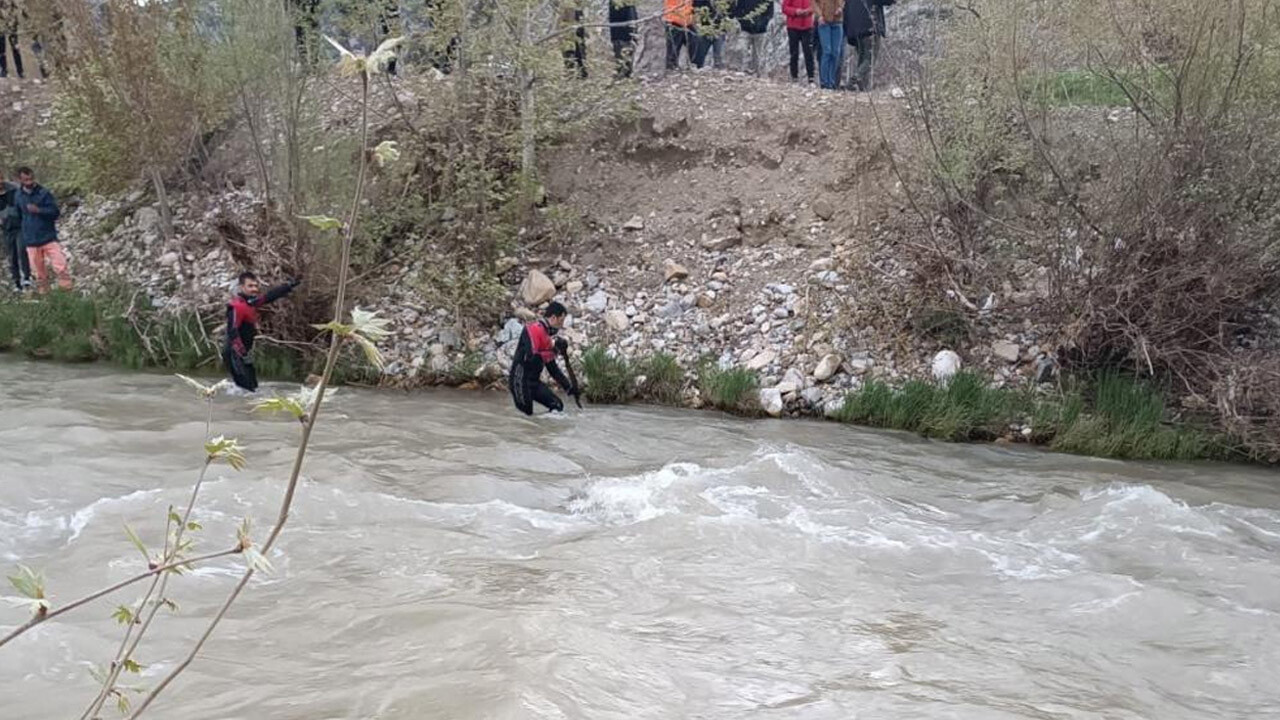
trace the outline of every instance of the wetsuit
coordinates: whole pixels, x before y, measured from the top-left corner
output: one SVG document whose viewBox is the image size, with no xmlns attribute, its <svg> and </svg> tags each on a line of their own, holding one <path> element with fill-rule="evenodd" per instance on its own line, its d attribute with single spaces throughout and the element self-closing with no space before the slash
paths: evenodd
<svg viewBox="0 0 1280 720">
<path fill-rule="evenodd" d="M 513 358 L 509 379 L 509 387 L 516 407 L 526 415 L 532 415 L 534 401 L 553 411 L 563 411 L 563 402 L 540 378 L 545 367 L 558 384 L 571 396 L 577 392 L 555 361 L 557 347 L 552 336 L 558 331 L 543 320 L 527 323 L 522 333 Z"/>
<path fill-rule="evenodd" d="M 248 296 L 238 292 L 227 304 L 227 317 L 226 340 L 223 352 L 224 364 L 231 378 L 237 386 L 249 391 L 256 391 L 258 384 L 252 354 L 258 319 L 258 308 L 286 296 L 297 286 L 297 282 L 291 282 L 270 289 L 262 295 Z"/>
</svg>

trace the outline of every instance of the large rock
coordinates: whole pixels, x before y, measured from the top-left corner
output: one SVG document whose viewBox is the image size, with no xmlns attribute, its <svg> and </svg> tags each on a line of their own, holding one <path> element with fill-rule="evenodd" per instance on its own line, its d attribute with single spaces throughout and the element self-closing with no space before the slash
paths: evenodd
<svg viewBox="0 0 1280 720">
<path fill-rule="evenodd" d="M 777 352 L 772 350 L 764 350 L 751 358 L 746 364 L 747 369 L 753 371 L 759 371 L 767 367 L 775 361 L 777 357 Z"/>
<path fill-rule="evenodd" d="M 603 290 L 598 290 L 586 299 L 585 305 L 588 311 L 597 314 L 604 312 L 607 308 L 608 304 L 608 294 Z"/>
<path fill-rule="evenodd" d="M 552 280 L 540 271 L 535 269 L 530 271 L 520 287 L 520 293 L 525 304 L 535 307 L 554 299 L 556 292 L 556 287 Z"/>
<path fill-rule="evenodd" d="M 848 359 L 844 364 L 852 375 L 861 375 L 865 373 L 875 366 L 875 361 L 868 353 L 858 353 Z"/>
<path fill-rule="evenodd" d="M 135 222 L 140 231 L 145 233 L 153 231 L 157 229 L 160 222 L 160 214 L 157 209 L 148 206 L 138 210 L 135 216 Z"/>
<path fill-rule="evenodd" d="M 825 382 L 835 375 L 838 371 L 842 363 L 842 358 L 837 354 L 832 353 L 824 356 L 815 369 L 813 375 L 816 380 L 820 382 Z"/>
<path fill-rule="evenodd" d="M 797 368 L 789 368 L 784 374 L 782 382 L 791 386 L 794 388 L 793 392 L 797 390 L 802 389 L 806 386 L 806 380 L 803 374 Z"/>
<path fill-rule="evenodd" d="M 606 312 L 604 316 L 606 325 L 612 330 L 616 332 L 622 332 L 628 329 L 630 325 L 630 320 L 625 312 L 618 310 L 611 310 Z"/>
<path fill-rule="evenodd" d="M 516 318 L 511 318 L 507 320 L 502 329 L 498 334 L 496 340 L 501 345 L 519 338 L 524 326 L 522 322 Z"/>
<path fill-rule="evenodd" d="M 997 358 L 1011 364 L 1018 362 L 1021 356 L 1021 349 L 1018 344 L 1011 342 L 1003 341 L 992 344 L 992 353 Z"/>
<path fill-rule="evenodd" d="M 784 408 L 784 404 L 781 392 L 776 388 L 768 388 L 760 391 L 759 396 L 760 407 L 771 417 L 781 417 Z"/>
<path fill-rule="evenodd" d="M 689 271 L 682 265 L 671 259 L 666 259 L 663 266 L 664 274 L 664 281 L 669 282 L 673 280 L 681 280 L 689 277 Z"/>
</svg>

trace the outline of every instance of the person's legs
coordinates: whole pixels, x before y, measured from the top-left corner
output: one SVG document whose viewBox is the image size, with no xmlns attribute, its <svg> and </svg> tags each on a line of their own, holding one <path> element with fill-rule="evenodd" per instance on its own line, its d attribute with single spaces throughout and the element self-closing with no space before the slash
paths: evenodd
<svg viewBox="0 0 1280 720">
<path fill-rule="evenodd" d="M 874 83 L 873 71 L 876 57 L 879 47 L 879 35 L 872 34 L 858 38 L 856 47 L 858 58 L 855 75 L 858 90 L 869 91 L 873 89 Z"/>
<path fill-rule="evenodd" d="M 13 57 L 13 62 L 14 72 L 19 79 L 24 78 L 24 69 L 20 47 L 18 34 L 11 30 L 8 37 Z"/>
<path fill-rule="evenodd" d="M 800 47 L 802 32 L 788 27 L 787 31 L 789 58 L 789 70 L 790 78 L 794 81 L 798 79 L 798 68 Z"/>
<path fill-rule="evenodd" d="M 707 55 L 710 48 L 711 39 L 696 32 L 690 32 L 688 51 L 691 65 L 700 69 L 704 67 Z"/>
<path fill-rule="evenodd" d="M 563 401 L 545 384 L 540 381 L 535 383 L 532 392 L 532 399 L 552 411 L 558 412 L 563 410 Z"/>
<path fill-rule="evenodd" d="M 678 68 L 682 29 L 670 24 L 666 24 L 666 68 L 668 71 L 677 70 Z"/>
<path fill-rule="evenodd" d="M 8 77 L 8 56 L 6 50 L 7 35 L 0 33 L 0 78 Z"/>
<path fill-rule="evenodd" d="M 758 77 L 762 75 L 762 65 L 763 47 L 766 35 L 762 33 L 749 33 L 747 36 L 749 48 L 749 72 L 753 75 Z"/>
<path fill-rule="evenodd" d="M 41 294 L 47 293 L 49 289 L 47 271 L 45 266 L 44 247 L 27 247 L 26 251 L 28 255 L 33 280 L 37 290 Z"/>
<path fill-rule="evenodd" d="M 801 42 L 804 54 L 804 58 L 807 77 L 811 83 L 814 79 L 814 58 L 813 39 L 816 32 L 811 28 L 803 32 Z"/>
<path fill-rule="evenodd" d="M 240 355 L 232 348 L 228 346 L 223 349 L 223 358 L 224 366 L 231 379 L 238 387 L 251 392 L 255 392 L 259 386 L 256 377 L 256 370 L 250 359 Z"/>
<path fill-rule="evenodd" d="M 11 275 L 15 288 L 21 291 L 30 283 L 30 265 L 28 257 L 22 242 L 20 231 L 4 231 L 5 251 L 8 256 Z"/>
<path fill-rule="evenodd" d="M 844 40 L 842 24 L 830 23 L 820 26 L 819 31 L 822 53 L 820 65 L 820 79 L 824 88 L 833 89 L 838 86 Z"/>
<path fill-rule="evenodd" d="M 73 286 L 72 278 L 69 272 L 67 259 L 64 250 L 59 242 L 54 241 L 44 246 L 44 254 L 52 266 L 60 288 L 64 290 L 71 290 Z"/>
<path fill-rule="evenodd" d="M 726 41 L 726 35 L 720 34 L 712 40 L 712 44 L 713 62 L 717 70 L 725 70 L 723 53 Z"/>
<path fill-rule="evenodd" d="M 612 42 L 616 68 L 616 77 L 621 78 L 628 78 L 632 76 L 633 46 L 632 42 L 624 40 L 613 40 Z"/>
</svg>

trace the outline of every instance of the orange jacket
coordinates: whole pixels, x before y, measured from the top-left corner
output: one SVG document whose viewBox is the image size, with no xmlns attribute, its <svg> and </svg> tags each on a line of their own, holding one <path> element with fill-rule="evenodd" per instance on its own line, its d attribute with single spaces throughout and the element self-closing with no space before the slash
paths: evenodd
<svg viewBox="0 0 1280 720">
<path fill-rule="evenodd" d="M 694 23 L 694 17 L 693 4 L 692 0 L 664 0 L 664 4 L 663 21 L 668 24 L 681 26 L 686 28 L 691 27 Z"/>
</svg>

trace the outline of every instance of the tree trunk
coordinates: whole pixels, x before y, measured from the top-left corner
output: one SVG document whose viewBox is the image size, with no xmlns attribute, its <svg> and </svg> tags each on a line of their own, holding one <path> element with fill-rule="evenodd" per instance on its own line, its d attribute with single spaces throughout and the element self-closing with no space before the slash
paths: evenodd
<svg viewBox="0 0 1280 720">
<path fill-rule="evenodd" d="M 159 171 L 153 168 L 149 172 L 159 207 L 161 236 L 166 241 L 171 240 L 173 235 L 172 212 L 164 180 Z"/>
</svg>

